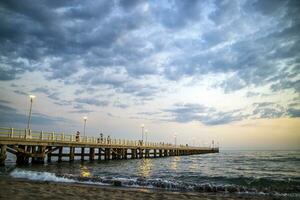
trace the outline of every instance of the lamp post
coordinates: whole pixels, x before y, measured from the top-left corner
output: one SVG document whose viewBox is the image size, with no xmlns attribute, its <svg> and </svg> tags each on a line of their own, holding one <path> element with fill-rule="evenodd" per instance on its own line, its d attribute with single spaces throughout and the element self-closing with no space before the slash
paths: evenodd
<svg viewBox="0 0 300 200">
<path fill-rule="evenodd" d="M 31 119 L 32 109 L 33 99 L 36 97 L 33 95 L 29 95 L 30 101 L 30 107 L 28 120 L 27 127 L 28 131 L 30 128 L 30 123 Z"/>
<path fill-rule="evenodd" d="M 148 139 L 148 130 L 146 128 L 145 133 L 145 140 L 147 143 Z"/>
<path fill-rule="evenodd" d="M 87 117 L 85 117 L 87 116 L 83 117 L 84 123 L 84 137 L 85 135 L 85 131 L 86 127 Z"/>
<path fill-rule="evenodd" d="M 175 148 L 177 145 L 177 135 L 178 134 L 174 133 L 174 140 Z"/>
<path fill-rule="evenodd" d="M 142 142 L 144 139 L 144 129 L 145 125 L 143 124 L 141 124 L 141 128 L 142 136 Z"/>
</svg>

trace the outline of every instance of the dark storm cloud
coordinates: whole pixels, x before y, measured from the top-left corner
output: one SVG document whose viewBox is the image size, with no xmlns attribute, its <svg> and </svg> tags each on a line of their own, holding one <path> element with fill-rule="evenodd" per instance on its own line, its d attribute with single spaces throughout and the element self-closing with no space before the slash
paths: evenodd
<svg viewBox="0 0 300 200">
<path fill-rule="evenodd" d="M 252 4 L 253 8 L 258 11 L 265 15 L 271 15 L 276 14 L 276 12 L 284 7 L 287 3 L 287 1 L 275 0 L 270 1 L 268 0 L 259 0 L 261 1 L 257 1 Z"/>
<path fill-rule="evenodd" d="M 199 20 L 199 19 L 204 8 L 203 3 L 202 1 L 193 0 L 187 1 L 176 0 L 168 2 L 171 4 L 164 6 L 160 6 L 164 4 L 165 3 L 161 2 L 160 1 L 161 5 L 157 5 L 157 9 L 154 10 L 154 16 L 156 16 L 158 21 L 164 25 L 166 27 L 171 29 L 175 29 L 182 28 L 186 26 L 191 22 Z"/>
<path fill-rule="evenodd" d="M 47 78 L 56 79 L 62 79 L 72 75 L 78 71 L 80 67 L 92 60 L 96 60 L 99 56 L 98 52 L 110 53 L 109 47 L 123 34 L 138 27 L 143 19 L 138 10 L 132 13 L 126 13 L 122 16 L 113 15 L 112 10 L 117 8 L 114 1 L 104 1 L 90 2 L 72 1 L 53 5 L 46 2 L 32 2 L 2 1 L 0 5 L 3 12 L 1 12 L 1 32 L 0 41 L 2 47 L 1 54 L 6 56 L 8 62 L 20 57 L 27 59 L 28 62 L 36 62 L 45 64 L 45 59 L 49 59 L 50 68 L 44 69 L 52 73 Z M 8 69 L 1 66 L 1 80 L 10 80 L 15 79 L 17 75 L 31 69 L 28 64 L 20 68 L 16 68 L 14 63 L 6 63 L 14 67 Z M 92 65 L 88 65 L 85 67 L 107 67 L 106 63 L 111 63 L 110 58 L 103 62 L 99 61 Z"/>
<path fill-rule="evenodd" d="M 71 84 L 79 87 L 79 91 L 87 87 L 100 86 L 107 86 L 116 92 L 130 94 L 137 98 L 151 100 L 157 93 L 165 91 L 156 84 L 140 84 L 150 76 L 161 77 L 168 80 L 178 81 L 185 77 L 193 77 L 196 81 L 198 76 L 204 76 L 210 74 L 228 74 L 227 78 L 216 85 L 228 93 L 244 89 L 245 87 L 271 85 L 272 91 L 293 90 L 299 94 L 299 68 L 300 36 L 299 1 L 294 0 L 286 1 L 269 1 L 263 0 L 242 2 L 238 1 L 185 1 L 177 0 L 161 2 L 136 0 L 132 1 L 117 0 L 113 1 L 81 1 L 77 0 L 69 1 L 5 1 L 0 1 L 0 81 L 7 81 L 17 79 L 23 74 L 29 71 L 41 71 L 48 80 L 59 80 L 66 84 Z M 60 94 L 50 91 L 37 91 L 45 94 L 57 104 L 66 105 L 71 102 L 61 100 Z M 85 103 L 90 105 L 105 106 L 108 102 L 99 102 L 92 100 L 77 98 L 78 103 Z M 158 54 L 167 54 L 167 58 L 162 62 Z M 193 115 L 184 117 L 184 121 L 198 116 Z M 267 111 L 256 111 L 269 116 Z M 216 122 L 220 122 L 225 121 L 216 117 Z"/>
<path fill-rule="evenodd" d="M 286 111 L 288 111 L 288 115 L 292 117 L 300 117 L 300 109 L 291 108 Z"/>
<path fill-rule="evenodd" d="M 140 4 L 146 1 L 144 0 L 129 0 L 131 1 L 125 0 L 119 0 L 120 6 L 125 9 L 130 11 L 130 10 L 134 8 Z"/>
<path fill-rule="evenodd" d="M 167 121 L 173 121 L 181 123 L 185 123 L 194 121 L 198 121 L 204 124 L 209 126 L 226 124 L 237 121 L 240 121 L 244 119 L 270 119 L 284 117 L 288 116 L 293 118 L 300 117 L 300 109 L 290 107 L 286 108 L 276 103 L 270 102 L 261 102 L 259 103 L 254 103 L 251 107 L 252 111 L 249 113 L 244 111 L 246 109 L 238 109 L 230 111 L 220 111 L 214 108 L 198 104 L 174 104 L 171 108 L 161 110 L 165 113 L 169 115 Z"/>
<path fill-rule="evenodd" d="M 277 81 L 282 81 L 289 76 L 299 72 L 299 68 L 293 71 L 291 69 L 294 65 L 299 65 L 299 51 L 300 45 L 299 34 L 299 21 L 300 5 L 292 5 L 293 0 L 288 3 L 278 2 L 270 7 L 274 7 L 272 15 L 268 16 L 263 15 L 270 12 L 266 10 L 265 3 L 260 4 L 259 1 L 253 6 L 250 0 L 247 4 L 247 8 L 243 7 L 239 1 L 220 1 L 215 5 L 216 9 L 209 17 L 215 22 L 218 28 L 204 33 L 202 37 L 203 43 L 199 48 L 203 50 L 207 50 L 230 41 L 232 44 L 227 44 L 225 48 L 219 48 L 213 51 L 205 52 L 201 52 L 197 54 L 185 54 L 173 60 L 168 68 L 164 68 L 166 77 L 172 80 L 177 80 L 185 76 L 192 76 L 197 74 L 222 73 L 234 72 L 236 76 L 230 77 L 219 85 L 226 92 L 230 92 L 242 89 L 249 85 L 253 85 L 258 86 Z M 263 12 L 261 17 L 275 22 L 273 26 L 262 26 L 256 34 L 249 34 L 246 38 L 242 34 L 245 24 L 251 22 L 255 8 L 262 6 L 261 12 Z M 294 84 L 283 84 L 278 86 L 280 90 L 287 89 L 293 89 L 298 91 Z M 272 5 L 272 0 L 267 2 Z M 249 8 L 255 7 L 254 10 Z M 284 64 L 284 69 L 281 68 Z M 244 9 L 243 13 L 240 11 Z M 275 24 L 278 24 L 278 28 Z M 200 42 L 200 40 L 194 42 Z"/>
<path fill-rule="evenodd" d="M 271 85 L 271 89 L 274 91 L 281 91 L 283 89 L 294 88 L 297 93 L 300 93 L 300 80 L 294 80 L 296 81 L 284 79 L 282 80 L 281 80 L 277 83 Z"/>
</svg>

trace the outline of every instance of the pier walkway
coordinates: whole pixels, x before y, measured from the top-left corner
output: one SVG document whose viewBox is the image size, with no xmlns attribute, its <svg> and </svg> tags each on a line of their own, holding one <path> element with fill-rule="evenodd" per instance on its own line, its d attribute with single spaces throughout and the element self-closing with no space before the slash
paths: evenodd
<svg viewBox="0 0 300 200">
<path fill-rule="evenodd" d="M 210 153 L 219 153 L 219 148 L 201 147 L 196 147 L 184 145 L 176 145 L 165 143 L 146 142 L 120 139 L 101 138 L 82 136 L 76 137 L 76 134 L 70 134 L 51 132 L 36 131 L 25 129 L 4 128 L 0 128 L 0 165 L 4 165 L 7 157 L 7 152 L 11 153 L 15 155 L 17 164 L 38 163 L 43 163 L 46 159 L 49 163 L 54 156 L 58 162 L 65 160 L 74 161 L 76 157 L 80 157 L 81 161 L 87 159 L 91 161 L 96 159 L 101 160 L 129 159 L 148 158 L 153 158 L 171 156 L 177 156 Z"/>
</svg>

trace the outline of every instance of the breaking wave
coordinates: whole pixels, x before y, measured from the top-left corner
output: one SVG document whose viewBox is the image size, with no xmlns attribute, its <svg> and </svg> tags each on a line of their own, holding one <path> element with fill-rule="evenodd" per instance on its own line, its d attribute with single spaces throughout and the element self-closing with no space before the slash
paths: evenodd
<svg viewBox="0 0 300 200">
<path fill-rule="evenodd" d="M 246 194 L 263 195 L 287 196 L 300 198 L 299 187 L 294 188 L 287 192 L 280 192 L 272 190 L 267 187 L 259 189 L 249 186 L 249 187 L 240 185 L 228 184 L 199 183 L 191 183 L 179 182 L 161 179 L 129 178 L 131 177 L 83 177 L 72 175 L 67 175 L 59 176 L 54 173 L 34 171 L 15 169 L 9 175 L 15 178 L 20 178 L 27 179 L 35 181 L 49 181 L 53 182 L 74 183 L 90 184 L 99 185 L 106 185 L 119 186 L 140 188 L 159 189 L 163 189 L 175 191 L 189 191 L 194 192 L 217 193 L 237 193 L 241 194 L 244 193 Z M 262 180 L 263 183 L 267 180 Z"/>
</svg>

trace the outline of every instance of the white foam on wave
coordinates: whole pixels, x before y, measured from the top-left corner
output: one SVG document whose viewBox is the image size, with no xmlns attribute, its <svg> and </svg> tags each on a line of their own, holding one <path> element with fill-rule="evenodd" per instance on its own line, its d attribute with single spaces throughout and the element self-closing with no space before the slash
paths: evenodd
<svg viewBox="0 0 300 200">
<path fill-rule="evenodd" d="M 24 170 L 16 169 L 10 173 L 10 177 L 11 176 L 15 178 L 23 178 L 31 180 L 42 181 L 47 181 L 60 182 L 73 183 L 77 181 L 68 178 L 60 177 L 56 176 L 54 173 L 44 172 L 30 171 Z"/>
<path fill-rule="evenodd" d="M 66 183 L 76 183 L 96 185 L 112 185 L 114 181 L 119 181 L 123 184 L 121 185 L 126 187 L 149 188 L 163 188 L 169 190 L 174 190 L 187 189 L 191 191 L 197 191 L 193 185 L 185 185 L 181 187 L 180 183 L 167 180 L 159 179 L 140 179 L 136 178 L 114 177 L 109 178 L 105 177 L 101 177 L 100 181 L 95 181 L 87 180 L 85 181 L 63 177 L 57 176 L 56 177 L 55 173 L 46 172 L 32 171 L 28 170 L 14 169 L 9 175 L 15 178 L 22 178 L 37 181 L 65 182 Z M 248 191 L 246 190 L 242 192 L 237 189 L 237 193 L 241 194 L 256 195 L 269 195 L 271 194 L 275 196 L 283 196 L 296 198 L 300 197 L 300 193 L 289 193 L 291 194 L 283 193 L 279 193 L 275 192 L 267 193 L 256 191 Z M 232 185 L 222 185 L 223 189 L 222 191 L 226 193 L 229 187 L 235 187 Z M 201 186 L 205 192 L 205 186 L 214 187 L 209 184 L 205 184 Z M 108 181 L 110 182 L 105 182 Z"/>
</svg>

